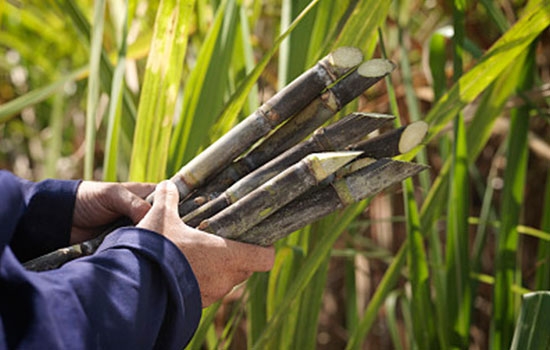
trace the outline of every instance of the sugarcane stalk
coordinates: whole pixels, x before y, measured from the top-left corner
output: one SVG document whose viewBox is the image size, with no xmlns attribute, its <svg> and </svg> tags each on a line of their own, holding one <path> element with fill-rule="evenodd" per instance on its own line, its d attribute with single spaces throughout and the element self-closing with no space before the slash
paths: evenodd
<svg viewBox="0 0 550 350">
<path fill-rule="evenodd" d="M 358 141 L 371 132 L 392 121 L 394 117 L 389 115 L 369 113 L 353 113 L 326 127 L 318 128 L 310 138 L 298 144 L 242 178 L 231 186 L 221 194 L 183 217 L 183 221 L 189 225 L 195 227 L 203 220 L 212 216 L 246 195 L 258 187 L 307 155 L 313 153 L 341 150 L 351 143 Z"/>
<path fill-rule="evenodd" d="M 329 86 L 360 64 L 363 59 L 363 55 L 359 49 L 351 47 L 343 47 L 337 49 L 322 59 L 318 63 L 272 97 L 255 112 L 244 120 L 178 171 L 171 179 L 177 186 L 180 198 L 187 196 L 191 191 L 230 163 L 245 150 L 249 148 L 259 139 L 306 106 Z M 36 270 L 43 266 L 45 270 L 58 267 L 64 263 L 78 257 L 93 253 L 102 241 L 104 236 L 103 234 L 90 242 L 92 249 L 87 248 L 88 242 L 59 250 L 39 258 L 26 264 L 31 270 Z M 146 198 L 150 203 L 153 199 L 153 193 Z M 41 262 L 37 265 L 36 261 Z"/>
<path fill-rule="evenodd" d="M 81 257 L 90 255 L 94 253 L 103 241 L 106 235 L 118 228 L 126 226 L 133 225 L 132 221 L 129 218 L 123 217 L 116 220 L 104 228 L 101 234 L 94 238 L 71 246 L 58 249 L 54 251 L 25 262 L 23 265 L 27 270 L 34 271 L 45 271 L 55 269 L 60 267 L 67 262 Z"/>
<path fill-rule="evenodd" d="M 26 269 L 32 271 L 45 271 L 55 269 L 60 267 L 67 262 L 81 257 L 93 254 L 97 249 L 103 240 L 106 234 L 104 234 L 87 241 L 67 247 L 58 249 L 52 252 L 28 261 L 23 264 Z"/>
<path fill-rule="evenodd" d="M 314 130 L 326 122 L 351 101 L 361 95 L 364 91 L 389 74 L 396 68 L 391 61 L 383 59 L 373 59 L 363 63 L 354 71 L 339 81 L 295 116 L 270 135 L 241 159 L 231 164 L 189 199 L 181 203 L 179 207 L 180 216 L 185 216 L 216 196 L 244 176 L 293 146 L 302 140 Z"/>
<path fill-rule="evenodd" d="M 354 48 L 341 48 L 319 61 L 316 65 L 270 99 L 254 113 L 213 144 L 179 171 L 172 179 L 178 188 L 181 199 L 187 196 L 195 189 L 206 182 L 211 180 L 213 176 L 232 162 L 246 150 L 267 134 L 278 135 L 264 145 L 267 149 L 275 147 L 276 151 L 253 160 L 257 163 L 251 167 L 243 161 L 240 162 L 245 170 L 234 168 L 236 180 L 301 140 L 314 129 L 327 120 L 346 104 L 393 70 L 394 66 L 391 62 L 383 60 L 369 61 L 361 65 L 352 73 L 341 79 L 362 61 L 362 56 L 359 50 Z M 28 269 L 37 271 L 53 269 L 75 258 L 92 254 L 99 246 L 106 235 L 117 227 L 123 226 L 128 223 L 123 220 L 116 223 L 98 237 L 89 241 L 53 252 L 24 264 Z M 293 115 L 300 118 L 279 128 L 275 132 L 271 132 Z M 310 117 L 301 117 L 299 111 L 303 110 L 306 105 L 308 110 L 303 113 Z M 315 142 L 331 144 L 319 136 Z M 260 152 L 261 148 L 249 153 Z M 152 195 L 147 199 L 152 202 Z M 331 86 L 335 81 L 339 82 Z"/>
<path fill-rule="evenodd" d="M 225 167 L 262 137 L 269 133 L 277 126 L 304 108 L 325 89 L 362 62 L 362 54 L 358 48 L 345 47 L 339 49 L 323 58 L 313 67 L 304 73 L 272 97 L 255 112 L 237 125 L 185 165 L 171 178 L 178 188 L 180 199 L 186 197 L 189 193 Z"/>
<path fill-rule="evenodd" d="M 364 141 L 349 146 L 345 149 L 361 151 L 364 153 L 360 157 L 380 158 L 397 156 L 408 152 L 421 143 L 427 132 L 428 128 L 428 124 L 422 121 L 417 121 Z"/>
<path fill-rule="evenodd" d="M 267 246 L 297 230 L 337 210 L 376 194 L 384 189 L 420 172 L 428 167 L 408 162 L 402 162 L 389 159 L 380 159 L 350 175 L 318 190 L 299 197 L 280 209 L 275 213 L 238 237 L 238 241 Z"/>
<path fill-rule="evenodd" d="M 360 95 L 366 90 L 395 70 L 395 66 L 391 61 L 383 59 L 373 59 L 363 63 L 354 71 L 339 81 L 324 94 L 311 104 L 312 108 L 306 113 L 300 113 L 284 124 L 249 153 L 246 157 L 246 162 L 250 164 L 264 164 L 269 160 L 273 158 L 273 154 L 280 154 L 295 145 L 306 137 L 317 128 L 325 123 L 346 105 Z"/>
<path fill-rule="evenodd" d="M 295 198 L 309 189 L 318 184 L 343 166 L 358 156 L 362 152 L 328 152 L 310 154 L 300 161 L 222 211 L 212 217 L 201 222 L 198 229 L 224 237 L 235 239 L 242 233 L 264 219 Z"/>
<path fill-rule="evenodd" d="M 376 129 L 382 125 L 384 119 L 391 121 L 392 117 L 383 115 L 354 113 L 327 127 L 318 129 L 311 138 L 277 157 L 272 161 L 242 179 L 227 190 L 230 194 L 225 194 L 208 203 L 188 216 L 186 222 L 195 227 L 200 221 L 217 213 L 232 203 L 236 198 L 240 198 L 284 169 L 306 154 L 315 152 L 341 149 L 347 141 L 354 143 L 356 137 L 362 137 L 356 131 Z M 420 144 L 427 131 L 427 124 L 423 122 L 415 122 L 365 141 L 347 147 L 348 150 L 362 151 L 361 158 L 366 154 L 372 157 L 392 157 L 409 151 Z M 27 269 L 35 271 L 42 271 L 57 268 L 66 262 L 76 258 L 92 254 L 101 243 L 105 235 L 116 228 L 130 224 L 128 219 L 122 219 L 112 225 L 101 235 L 91 240 L 65 248 L 60 249 L 53 252 L 29 261 L 24 264 Z M 336 177 L 343 177 L 367 166 L 373 162 L 372 158 L 363 158 L 355 161 L 338 171 Z M 321 197 L 320 201 L 330 206 L 330 201 L 325 201 Z M 356 123 L 367 123 L 363 126 Z"/>
</svg>

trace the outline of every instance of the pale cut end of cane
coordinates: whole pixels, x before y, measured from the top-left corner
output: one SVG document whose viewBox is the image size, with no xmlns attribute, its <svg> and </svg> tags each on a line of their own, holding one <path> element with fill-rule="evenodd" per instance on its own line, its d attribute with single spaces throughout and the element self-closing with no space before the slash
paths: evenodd
<svg viewBox="0 0 550 350">
<path fill-rule="evenodd" d="M 322 181 L 335 172 L 359 156 L 363 152 L 357 151 L 349 151 L 345 152 L 332 152 L 314 153 L 307 156 L 306 159 L 313 175 L 317 181 Z"/>
<path fill-rule="evenodd" d="M 393 71 L 396 67 L 394 63 L 386 59 L 373 59 L 363 63 L 359 66 L 357 71 L 361 76 L 369 78 L 370 77 L 374 78 L 375 77 L 381 77 L 387 75 Z"/>
<path fill-rule="evenodd" d="M 359 65 L 363 60 L 363 56 L 362 51 L 355 47 L 340 47 L 331 53 L 329 57 L 329 61 L 331 65 L 340 69 L 349 69 Z"/>
<path fill-rule="evenodd" d="M 400 153 L 404 154 L 408 152 L 421 143 L 425 136 L 428 130 L 428 124 L 422 121 L 418 121 L 410 124 L 406 127 L 401 136 L 398 147 Z"/>
</svg>

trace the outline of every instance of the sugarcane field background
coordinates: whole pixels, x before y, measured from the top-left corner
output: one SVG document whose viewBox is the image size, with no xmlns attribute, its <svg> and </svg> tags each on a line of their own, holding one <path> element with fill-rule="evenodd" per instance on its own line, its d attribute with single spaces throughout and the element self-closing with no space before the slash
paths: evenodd
<svg viewBox="0 0 550 350">
<path fill-rule="evenodd" d="M 550 347 L 550 32 L 550 3 L 546 0 L 338 0 L 150 0 L 0 0 L 0 167 L 35 182 L 47 178 L 157 182 L 169 178 L 329 53 L 345 48 L 362 55 L 356 65 L 389 60 L 393 67 L 333 113 L 325 128 L 353 113 L 383 116 L 389 121 L 376 126 L 367 139 L 345 150 L 352 151 L 364 143 L 384 145 L 392 140 L 383 136 L 422 121 L 429 127 L 420 144 L 405 152 L 383 153 L 399 163 L 422 166 L 421 172 L 366 199 L 337 210 L 275 242 L 277 254 L 273 271 L 255 275 L 218 303 L 204 310 L 200 326 L 188 349 L 546 349 Z M 336 78 L 334 92 L 340 79 L 352 78 L 352 70 Z M 283 215 L 292 217 L 298 209 L 292 208 Z M 296 141 L 309 140 L 311 132 Z"/>
</svg>

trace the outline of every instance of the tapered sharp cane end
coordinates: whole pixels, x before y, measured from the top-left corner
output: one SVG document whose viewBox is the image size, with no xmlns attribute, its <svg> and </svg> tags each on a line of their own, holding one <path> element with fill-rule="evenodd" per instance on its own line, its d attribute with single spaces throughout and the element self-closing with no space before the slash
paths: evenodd
<svg viewBox="0 0 550 350">
<path fill-rule="evenodd" d="M 372 78 L 385 76 L 392 72 L 396 67 L 394 63 L 389 60 L 385 59 L 373 59 L 363 63 L 359 66 L 357 71 L 361 76 L 366 77 L 372 77 Z"/>
<path fill-rule="evenodd" d="M 428 130 L 428 124 L 422 121 L 418 121 L 412 123 L 407 126 L 403 132 L 399 141 L 398 148 L 400 153 L 403 154 L 408 152 L 421 143 L 425 136 Z"/>
<path fill-rule="evenodd" d="M 313 174 L 317 181 L 322 181 L 335 172 L 359 156 L 363 152 L 357 151 L 347 151 L 345 152 L 332 152 L 314 153 L 307 156 Z"/>
</svg>

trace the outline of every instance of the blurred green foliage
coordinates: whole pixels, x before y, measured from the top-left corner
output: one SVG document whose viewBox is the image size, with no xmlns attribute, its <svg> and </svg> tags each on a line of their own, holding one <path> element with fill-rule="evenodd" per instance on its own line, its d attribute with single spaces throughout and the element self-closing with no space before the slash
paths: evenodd
<svg viewBox="0 0 550 350">
<path fill-rule="evenodd" d="M 547 332 L 537 323 L 544 317 L 531 317 L 524 308 L 518 321 L 521 294 L 548 288 L 550 201 L 549 150 L 550 4 L 544 0 L 517 1 L 355 0 L 270 0 L 163 0 L 156 2 L 133 0 L 0 0 L 0 166 L 35 181 L 46 177 L 154 181 L 171 176 L 181 166 L 336 46 L 359 46 L 366 58 L 386 56 L 399 65 L 386 84 L 376 85 L 341 113 L 356 110 L 394 113 L 402 124 L 422 118 L 431 124 L 426 144 L 401 157 L 429 164 L 432 171 L 386 195 L 336 213 L 278 243 L 276 265 L 271 273 L 254 275 L 245 286 L 205 312 L 201 327 L 189 348 L 325 349 L 432 348 L 508 348 L 512 344 L 535 344 L 532 332 Z M 526 308 L 547 296 L 526 295 Z"/>
</svg>

